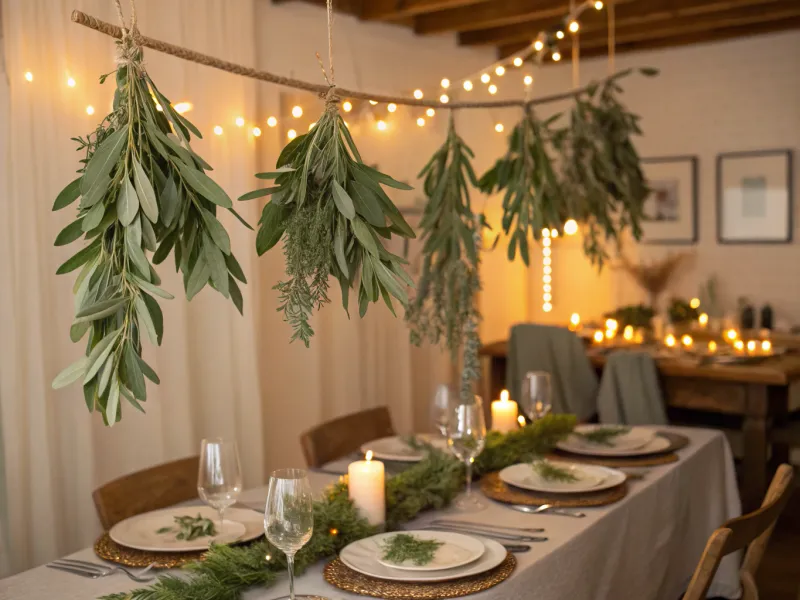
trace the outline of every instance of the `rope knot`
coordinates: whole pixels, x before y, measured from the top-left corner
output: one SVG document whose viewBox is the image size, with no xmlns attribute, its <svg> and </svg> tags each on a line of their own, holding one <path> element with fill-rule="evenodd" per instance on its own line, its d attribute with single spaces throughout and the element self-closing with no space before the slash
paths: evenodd
<svg viewBox="0 0 800 600">
<path fill-rule="evenodd" d="M 325 101 L 327 107 L 335 106 L 339 103 L 341 99 L 337 92 L 337 89 L 335 85 L 331 85 L 325 93 L 320 95 Z"/>
</svg>

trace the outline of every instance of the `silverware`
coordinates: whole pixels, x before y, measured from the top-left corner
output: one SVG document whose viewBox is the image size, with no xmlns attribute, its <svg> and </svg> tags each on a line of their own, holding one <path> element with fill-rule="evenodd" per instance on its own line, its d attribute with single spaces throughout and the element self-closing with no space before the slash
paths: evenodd
<svg viewBox="0 0 800 600">
<path fill-rule="evenodd" d="M 145 576 L 156 564 L 152 562 L 149 566 L 138 572 L 133 572 L 124 567 L 118 566 L 112 566 L 74 559 L 58 559 L 46 565 L 49 568 L 71 573 L 92 579 L 96 579 L 105 577 L 121 571 L 134 581 L 141 583 L 149 582 L 155 579 L 155 575 Z"/>
<path fill-rule="evenodd" d="M 420 528 L 426 530 L 443 531 L 456 533 L 477 535 L 498 540 L 521 542 L 543 542 L 549 539 L 545 537 L 506 534 L 495 532 L 489 532 L 485 530 L 479 530 L 466 528 L 446 526 L 437 526 L 433 525 Z"/>
<path fill-rule="evenodd" d="M 544 528 L 536 528 L 514 527 L 490 524 L 475 523 L 451 519 L 442 518 L 433 520 L 428 524 L 451 526 L 464 526 L 472 528 L 490 530 L 499 530 L 514 533 L 522 532 L 529 533 L 541 533 L 545 531 Z"/>
<path fill-rule="evenodd" d="M 508 551 L 514 553 L 524 553 L 530 551 L 530 546 L 521 544 L 514 545 L 512 544 L 503 544 L 503 547 Z"/>
<path fill-rule="evenodd" d="M 534 505 L 515 505 L 511 504 L 507 507 L 517 511 L 530 514 L 550 514 L 580 518 L 586 517 L 585 513 L 576 511 L 571 511 L 564 509 L 554 507 L 550 504 Z"/>
</svg>

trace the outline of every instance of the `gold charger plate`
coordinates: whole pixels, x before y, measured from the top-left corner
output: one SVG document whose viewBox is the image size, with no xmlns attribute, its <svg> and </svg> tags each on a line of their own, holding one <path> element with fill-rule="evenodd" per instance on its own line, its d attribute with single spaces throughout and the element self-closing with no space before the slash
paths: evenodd
<svg viewBox="0 0 800 600">
<path fill-rule="evenodd" d="M 509 552 L 503 562 L 498 566 L 484 573 L 456 580 L 425 583 L 390 581 L 375 578 L 356 572 L 345 565 L 337 558 L 327 564 L 324 570 L 324 578 L 330 584 L 343 590 L 357 594 L 390 600 L 442 600 L 465 596 L 486 590 L 497 585 L 509 577 L 516 565 L 516 558 Z"/>
<path fill-rule="evenodd" d="M 611 456 L 595 456 L 573 453 L 559 449 L 553 451 L 552 458 L 575 462 L 615 468 L 634 467 L 646 467 L 662 465 L 678 461 L 679 457 L 675 452 L 689 445 L 689 438 L 681 434 L 665 431 L 658 431 L 657 435 L 668 440 L 671 444 L 660 453 L 638 456 L 615 457 Z"/>
<path fill-rule="evenodd" d="M 146 567 L 154 563 L 154 568 L 167 569 L 180 567 L 188 563 L 203 559 L 205 551 L 191 552 L 152 552 L 135 549 L 120 545 L 111 539 L 106 531 L 95 543 L 94 548 L 95 552 L 99 558 L 112 562 L 131 567 Z"/>
<path fill-rule="evenodd" d="M 498 471 L 484 476 L 480 479 L 480 490 L 488 497 L 494 500 L 505 503 L 535 506 L 546 504 L 556 507 L 588 507 L 608 505 L 617 502 L 627 495 L 627 483 L 625 482 L 616 487 L 594 492 L 566 493 L 551 493 L 522 490 L 508 485 L 500 479 Z"/>
</svg>

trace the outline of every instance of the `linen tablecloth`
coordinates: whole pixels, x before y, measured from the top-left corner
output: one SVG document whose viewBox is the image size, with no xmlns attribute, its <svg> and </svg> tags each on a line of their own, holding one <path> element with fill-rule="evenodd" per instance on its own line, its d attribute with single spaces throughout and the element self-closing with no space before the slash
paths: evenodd
<svg viewBox="0 0 800 600">
<path fill-rule="evenodd" d="M 530 552 L 517 555 L 518 567 L 509 579 L 494 588 L 470 597 L 480 600 L 677 600 L 686 587 L 710 533 L 724 521 L 740 514 L 740 505 L 730 449 L 723 435 L 712 430 L 669 428 L 690 437 L 690 445 L 679 452 L 681 458 L 678 462 L 648 469 L 644 479 L 630 482 L 630 492 L 624 500 L 610 506 L 586 509 L 587 517 L 582 519 L 550 515 L 525 515 L 488 500 L 489 507 L 486 511 L 458 518 L 489 524 L 545 528 L 549 542 L 533 544 Z M 98 580 L 91 580 L 46 568 L 42 566 L 0 581 L 0 600 L 90 600 L 103 594 L 126 591 L 138 586 L 121 574 Z M 296 593 L 317 594 L 336 600 L 354 600 L 363 597 L 343 592 L 327 584 L 322 577 L 324 562 L 319 562 L 296 581 Z M 709 595 L 738 598 L 737 556 L 724 559 Z M 254 589 L 245 594 L 245 600 L 268 600 L 288 593 L 286 580 L 268 589 Z M 264 503 L 267 488 L 245 491 L 241 500 L 247 504 Z M 318 490 L 335 480 L 335 475 L 311 472 L 311 484 Z M 447 511 L 424 514 L 410 526 L 423 524 Z M 97 560 L 90 548 L 71 555 L 85 560 Z"/>
</svg>

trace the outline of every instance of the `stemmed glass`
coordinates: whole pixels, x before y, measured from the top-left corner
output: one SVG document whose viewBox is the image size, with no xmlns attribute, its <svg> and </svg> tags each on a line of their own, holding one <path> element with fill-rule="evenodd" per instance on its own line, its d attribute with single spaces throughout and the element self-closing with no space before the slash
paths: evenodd
<svg viewBox="0 0 800 600">
<path fill-rule="evenodd" d="M 466 464 L 466 492 L 455 501 L 455 508 L 462 512 L 475 512 L 485 509 L 486 505 L 472 493 L 472 463 L 484 448 L 486 435 L 486 427 L 482 399 L 476 395 L 472 403 L 465 403 L 461 400 L 453 404 L 447 426 L 448 445 L 454 455 Z"/>
<path fill-rule="evenodd" d="M 313 531 L 313 497 L 306 471 L 299 469 L 281 469 L 273 472 L 270 478 L 264 518 L 264 526 L 267 539 L 276 547 L 286 554 L 289 576 L 289 596 L 277 600 L 295 600 L 296 598 L 326 600 L 317 596 L 302 595 L 296 596 L 294 592 L 294 556 L 311 538 Z"/>
<path fill-rule="evenodd" d="M 227 508 L 235 503 L 242 489 L 242 474 L 237 446 L 234 441 L 217 439 L 203 439 L 202 443 L 198 479 L 198 492 L 201 499 L 208 505 L 217 510 L 220 522 L 219 535 L 223 534 L 224 520 L 224 512 Z"/>
<path fill-rule="evenodd" d="M 451 405 L 456 397 L 456 393 L 449 385 L 442 384 L 437 387 L 432 404 L 431 413 L 433 424 L 443 438 L 447 438 L 447 424 L 450 418 Z"/>
<path fill-rule="evenodd" d="M 524 377 L 521 383 L 521 395 L 520 402 L 525 413 L 532 422 L 533 422 L 547 415 L 552 409 L 551 382 L 550 373 L 542 371 L 529 371 Z"/>
</svg>

